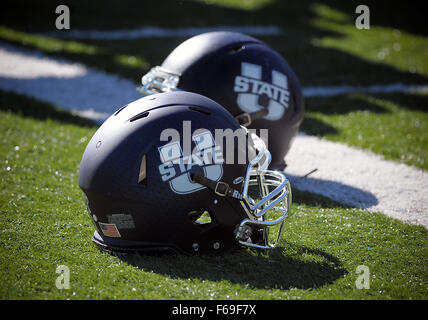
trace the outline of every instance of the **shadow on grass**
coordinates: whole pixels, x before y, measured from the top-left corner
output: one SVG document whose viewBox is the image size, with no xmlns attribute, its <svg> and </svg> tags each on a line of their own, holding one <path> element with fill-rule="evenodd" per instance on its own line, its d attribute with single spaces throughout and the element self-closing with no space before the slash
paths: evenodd
<svg viewBox="0 0 428 320">
<path fill-rule="evenodd" d="M 427 35 L 428 31 L 426 27 L 423 7 L 423 3 L 416 2 L 411 5 L 403 5 L 403 2 L 399 0 L 367 0 L 363 2 L 356 0 L 347 1 L 327 0 L 321 2 L 344 12 L 353 13 L 358 5 L 363 4 L 369 7 L 372 19 L 371 23 L 382 26 L 404 30 L 413 33 L 423 35 Z"/>
<path fill-rule="evenodd" d="M 324 136 L 322 135 L 333 134 L 338 134 L 338 130 L 335 127 L 328 124 L 327 123 L 315 118 L 310 116 L 311 115 L 305 115 L 305 117 L 302 123 L 301 122 L 300 130 L 304 132 L 309 135 Z"/>
<path fill-rule="evenodd" d="M 367 94 L 363 93 L 355 93 L 353 94 L 345 94 L 334 97 L 321 97 L 307 98 L 305 101 L 306 114 L 300 129 L 307 134 L 316 136 L 335 135 L 339 134 L 339 129 L 328 123 L 314 117 L 311 113 L 315 113 L 327 115 L 345 115 L 354 112 L 368 112 L 378 114 L 390 114 L 396 112 L 397 108 L 404 110 L 424 112 L 428 112 L 428 96 L 423 94 L 411 93 Z"/>
<path fill-rule="evenodd" d="M 332 97 L 323 97 L 305 98 L 305 107 L 307 112 L 315 112 L 330 115 L 341 115 L 353 112 L 366 111 L 378 114 L 391 113 L 391 110 L 383 105 L 385 102 L 392 103 L 401 109 L 406 109 L 412 111 L 428 112 L 428 96 L 423 94 L 411 93 L 390 93 L 386 94 L 374 93 L 354 93 L 350 94 L 345 94 Z M 325 129 L 321 127 L 318 131 L 329 133 L 335 133 L 329 128 Z"/>
<path fill-rule="evenodd" d="M 257 252 L 250 250 L 242 250 L 232 253 L 215 256 L 203 255 L 199 256 L 167 255 L 130 255 L 126 257 L 121 257 L 122 260 L 144 271 L 153 272 L 177 279 L 198 279 L 218 282 L 225 281 L 235 284 L 246 285 L 261 289 L 276 289 L 285 290 L 293 288 L 303 289 L 316 288 L 333 282 L 347 273 L 337 258 L 321 250 L 289 244 L 287 249 L 277 248 L 267 252 Z M 302 261 L 303 254 L 306 260 L 310 259 L 313 261 Z"/>
<path fill-rule="evenodd" d="M 93 121 L 73 114 L 68 111 L 60 109 L 49 104 L 21 95 L 10 92 L 2 91 L 0 89 L 0 110 L 3 111 L 18 114 L 24 117 L 29 117 L 40 120 L 45 120 L 49 119 L 68 124 L 72 124 L 84 127 L 98 127 L 99 125 Z"/>
<path fill-rule="evenodd" d="M 402 109 L 406 109 L 412 111 L 428 112 L 428 94 L 400 93 L 395 93 L 393 94 L 372 94 L 373 97 L 391 102 L 395 104 Z"/>
<path fill-rule="evenodd" d="M 314 193 L 307 191 L 300 190 L 296 188 L 292 189 L 293 204 L 310 206 L 324 208 L 349 208 L 351 207 L 346 205 L 335 201 L 327 197 Z"/>
<path fill-rule="evenodd" d="M 383 113 L 387 113 L 390 111 L 383 107 L 368 100 L 367 95 L 363 94 L 346 94 L 337 96 L 321 98 L 323 97 L 309 98 L 305 99 L 305 107 L 308 112 L 315 112 L 329 115 L 336 114 L 340 114 L 340 115 L 358 111 L 367 111 L 380 114 Z"/>
<path fill-rule="evenodd" d="M 347 207 L 360 208 L 368 208 L 378 204 L 378 200 L 375 195 L 367 191 L 338 182 L 308 177 L 301 177 L 285 173 L 293 188 L 293 203 L 319 206 L 329 208 L 341 207 L 343 208 Z"/>
</svg>

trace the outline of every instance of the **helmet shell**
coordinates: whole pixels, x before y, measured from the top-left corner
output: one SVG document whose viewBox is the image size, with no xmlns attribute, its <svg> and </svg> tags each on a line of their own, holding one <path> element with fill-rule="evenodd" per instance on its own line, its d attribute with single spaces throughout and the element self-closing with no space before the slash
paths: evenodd
<svg viewBox="0 0 428 320">
<path fill-rule="evenodd" d="M 195 93 L 183 92 L 168 92 L 145 97 L 134 102 L 120 109 L 105 121 L 90 140 L 82 157 L 79 173 L 79 185 L 86 196 L 88 211 L 97 229 L 92 240 L 103 249 L 120 252 L 170 249 L 183 253 L 206 252 L 222 252 L 237 247 L 234 233 L 236 226 L 247 216 L 238 199 L 230 197 L 220 197 L 211 190 L 189 180 L 191 170 L 205 170 L 205 176 L 214 180 L 220 180 L 232 185 L 237 178 L 245 176 L 247 164 L 206 165 L 189 167 L 177 165 L 173 166 L 175 172 L 169 167 L 164 166 L 166 160 L 161 157 L 176 156 L 174 149 L 164 149 L 171 144 L 172 139 L 162 141 L 161 136 L 165 129 L 177 131 L 180 135 L 176 142 L 182 147 L 185 143 L 184 121 L 191 123 L 191 139 L 196 131 L 208 132 L 214 134 L 215 129 L 234 130 L 241 129 L 229 112 L 212 100 Z M 212 221 L 205 224 L 196 223 L 197 216 L 207 211 Z M 196 142 L 192 140 L 190 149 L 195 151 Z M 186 155 L 182 153 L 178 155 L 180 159 Z"/>
<path fill-rule="evenodd" d="M 268 114 L 263 117 L 254 119 L 248 127 L 252 129 L 268 129 L 268 139 L 261 132 L 257 132 L 265 141 L 272 155 L 272 167 L 285 167 L 284 157 L 287 153 L 303 119 L 304 113 L 304 100 L 298 78 L 286 60 L 275 51 L 264 43 L 252 37 L 234 32 L 208 32 L 191 38 L 185 41 L 173 50 L 163 62 L 162 67 L 172 72 L 180 74 L 180 79 L 177 87 L 182 90 L 198 93 L 211 98 L 223 106 L 235 117 L 243 113 L 250 113 L 264 108 L 268 109 Z"/>
</svg>

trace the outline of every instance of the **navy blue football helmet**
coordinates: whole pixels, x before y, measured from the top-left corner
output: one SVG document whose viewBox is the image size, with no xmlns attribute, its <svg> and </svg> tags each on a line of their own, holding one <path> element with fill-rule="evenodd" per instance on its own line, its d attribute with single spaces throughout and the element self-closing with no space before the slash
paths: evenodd
<svg viewBox="0 0 428 320">
<path fill-rule="evenodd" d="M 262 140 L 246 128 L 240 126 L 229 112 L 211 99 L 190 92 L 168 92 L 147 96 L 122 107 L 106 120 L 90 140 L 82 157 L 79 174 L 79 185 L 84 193 L 89 214 L 96 227 L 93 240 L 99 247 L 107 251 L 123 253 L 159 250 L 171 250 L 182 253 L 219 253 L 243 246 L 255 247 L 264 249 L 273 247 L 281 236 L 284 220 L 290 214 L 291 190 L 288 181 L 282 173 L 267 169 L 271 159 L 270 154 Z"/>
<path fill-rule="evenodd" d="M 264 139 L 272 154 L 272 167 L 282 170 L 285 166 L 284 158 L 287 153 L 303 119 L 304 111 L 304 101 L 300 85 L 297 77 L 287 62 L 275 51 L 264 43 L 252 37 L 234 32 L 210 32 L 195 36 L 183 42 L 171 52 L 161 65 L 153 68 L 142 78 L 142 86 L 138 89 L 145 95 L 161 92 L 180 90 L 194 92 L 213 99 L 227 109 L 236 119 L 240 124 L 252 129 L 268 129 L 268 139 L 260 131 L 259 136 Z"/>
</svg>

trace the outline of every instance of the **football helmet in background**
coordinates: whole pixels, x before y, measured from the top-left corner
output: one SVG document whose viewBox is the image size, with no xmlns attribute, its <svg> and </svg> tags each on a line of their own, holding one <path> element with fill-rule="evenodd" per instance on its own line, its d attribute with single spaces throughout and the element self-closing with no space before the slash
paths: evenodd
<svg viewBox="0 0 428 320">
<path fill-rule="evenodd" d="M 89 214 L 96 227 L 92 240 L 102 249 L 115 252 L 136 252 L 150 250 L 172 250 L 183 253 L 218 253 L 242 246 L 261 248 L 272 248 L 281 236 L 284 220 L 290 214 L 291 192 L 289 182 L 282 173 L 267 169 L 271 158 L 262 140 L 237 123 L 229 112 L 212 100 L 194 93 L 184 92 L 168 92 L 144 97 L 121 108 L 106 120 L 90 140 L 82 157 L 79 174 L 79 185 L 84 193 Z"/>
<path fill-rule="evenodd" d="M 256 129 L 268 129 L 268 139 L 264 138 L 264 134 L 258 134 L 265 139 L 272 154 L 272 167 L 282 170 L 285 166 L 284 158 L 287 153 L 303 119 L 304 111 L 304 103 L 301 88 L 297 77 L 287 62 L 274 50 L 262 42 L 252 37 L 234 32 L 210 32 L 195 36 L 183 42 L 171 52 L 161 65 L 153 68 L 142 78 L 142 85 L 138 90 L 146 95 L 160 92 L 173 91 L 178 89 L 197 93 L 213 99 L 227 109 L 241 125 Z"/>
</svg>

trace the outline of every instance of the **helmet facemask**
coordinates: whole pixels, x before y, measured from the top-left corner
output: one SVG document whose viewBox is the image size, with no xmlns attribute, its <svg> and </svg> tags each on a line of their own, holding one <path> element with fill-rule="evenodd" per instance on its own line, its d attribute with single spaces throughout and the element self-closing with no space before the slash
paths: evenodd
<svg viewBox="0 0 428 320">
<path fill-rule="evenodd" d="M 180 78 L 180 74 L 175 73 L 164 68 L 160 66 L 156 66 L 151 69 L 148 73 L 143 76 L 141 80 L 142 85 L 136 89 L 141 93 L 145 95 L 149 95 L 153 94 L 180 90 L 177 87 Z"/>
<path fill-rule="evenodd" d="M 232 190 L 226 182 L 207 179 L 200 174 L 193 175 L 194 181 L 209 188 L 216 194 L 223 197 L 230 196 L 236 198 L 240 203 L 245 213 L 245 217 L 238 225 L 235 231 L 235 238 L 240 245 L 262 249 L 269 249 L 276 246 L 281 236 L 284 223 L 290 212 L 291 198 L 291 188 L 289 182 L 284 175 L 280 172 L 267 169 L 271 160 L 271 156 L 264 142 L 255 134 L 249 132 L 246 128 L 241 126 L 242 129 L 251 141 L 256 153 L 254 157 L 248 163 L 242 183 L 242 192 L 238 195 L 236 190 Z M 275 231 L 274 240 L 271 239 L 270 235 L 271 231 Z"/>
<path fill-rule="evenodd" d="M 267 169 L 271 160 L 271 156 L 264 142 L 255 133 L 250 134 L 258 154 L 248 163 L 246 174 L 243 184 L 242 199 L 241 203 L 248 216 L 248 217 L 241 222 L 236 232 L 236 238 L 241 245 L 263 249 L 269 249 L 276 246 L 282 234 L 285 219 L 290 215 L 291 197 L 291 188 L 288 179 L 280 172 Z M 251 234 L 257 230 L 262 231 L 261 243 L 255 243 L 250 240 Z M 269 233 L 276 228 L 273 242 L 271 239 Z M 250 188 L 255 190 L 258 194 L 255 195 Z M 249 195 L 253 193 L 253 198 Z M 257 196 L 257 200 L 253 199 Z"/>
</svg>

